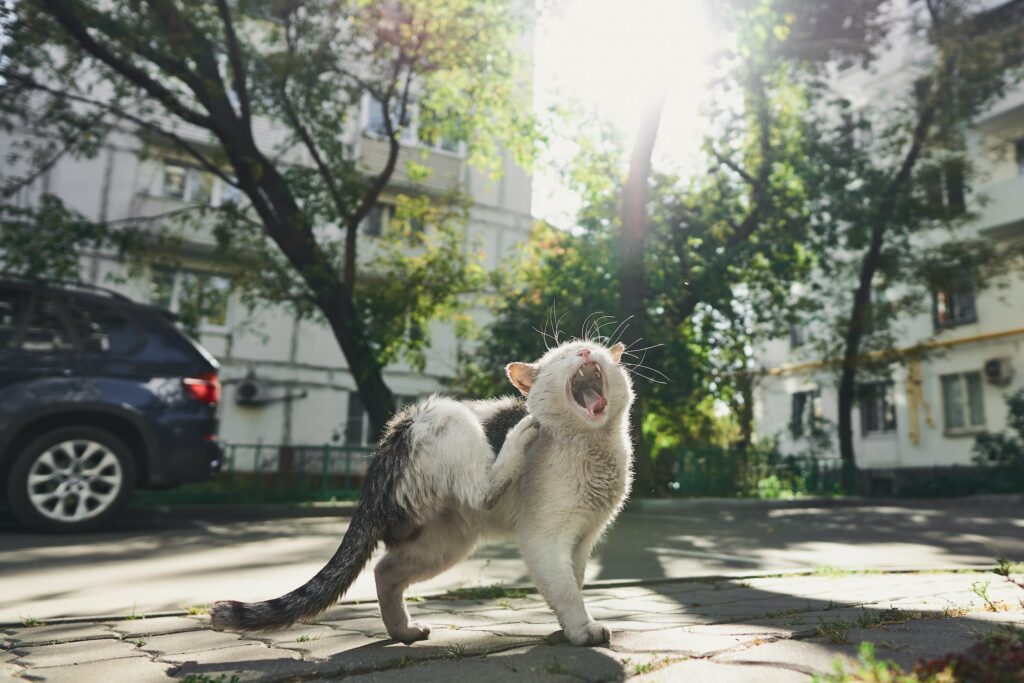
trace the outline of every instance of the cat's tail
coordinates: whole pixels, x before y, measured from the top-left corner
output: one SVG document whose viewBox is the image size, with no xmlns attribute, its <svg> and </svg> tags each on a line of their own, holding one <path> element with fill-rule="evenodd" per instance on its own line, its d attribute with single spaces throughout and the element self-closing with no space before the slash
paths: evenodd
<svg viewBox="0 0 1024 683">
<path fill-rule="evenodd" d="M 412 415 L 406 413 L 397 416 L 390 422 L 367 471 L 360 503 L 354 513 L 349 527 L 338 549 L 328 563 L 307 583 L 286 595 L 270 600 L 252 603 L 222 601 L 212 604 L 211 620 L 213 627 L 240 630 L 271 630 L 284 628 L 298 621 L 312 619 L 334 604 L 348 589 L 368 562 L 373 552 L 388 530 L 407 517 L 396 499 L 397 484 L 410 454 Z"/>
</svg>

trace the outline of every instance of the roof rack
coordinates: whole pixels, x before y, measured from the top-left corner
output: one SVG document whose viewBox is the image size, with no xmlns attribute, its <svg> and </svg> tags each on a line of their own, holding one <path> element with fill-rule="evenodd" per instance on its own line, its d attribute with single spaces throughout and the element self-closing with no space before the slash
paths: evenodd
<svg viewBox="0 0 1024 683">
<path fill-rule="evenodd" d="M 79 290 L 102 295 L 121 301 L 132 302 L 129 297 L 116 291 L 96 285 L 79 281 L 69 280 L 58 280 L 27 276 L 22 274 L 0 271 L 0 279 L 14 280 L 26 283 L 65 289 Z"/>
</svg>

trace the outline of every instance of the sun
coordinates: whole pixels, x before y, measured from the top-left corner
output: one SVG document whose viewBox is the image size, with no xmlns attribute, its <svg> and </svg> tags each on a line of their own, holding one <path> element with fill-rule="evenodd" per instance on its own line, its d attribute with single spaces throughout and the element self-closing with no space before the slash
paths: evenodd
<svg viewBox="0 0 1024 683">
<path fill-rule="evenodd" d="M 655 156 L 658 164 L 686 171 L 686 160 L 696 155 L 705 129 L 700 111 L 707 97 L 711 58 L 721 40 L 706 0 L 562 0 L 542 6 L 535 35 L 534 78 L 535 108 L 542 114 L 555 105 L 571 102 L 615 125 L 630 142 L 644 108 L 663 87 L 667 95 Z M 572 212 L 571 200 L 559 185 L 557 169 L 538 168 L 535 175 L 534 214 L 563 225 Z"/>
</svg>

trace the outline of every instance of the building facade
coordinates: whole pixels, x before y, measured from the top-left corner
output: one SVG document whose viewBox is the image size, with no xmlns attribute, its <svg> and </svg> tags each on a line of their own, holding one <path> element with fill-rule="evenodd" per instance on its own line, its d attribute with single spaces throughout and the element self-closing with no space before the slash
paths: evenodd
<svg viewBox="0 0 1024 683">
<path fill-rule="evenodd" d="M 911 468 L 972 465 L 974 437 L 982 431 L 1000 431 L 1006 427 L 1006 396 L 1024 387 L 1024 273 L 1011 273 L 1004 287 L 982 289 L 965 285 L 932 292 L 932 311 L 898 320 L 893 326 L 899 349 L 924 348 L 923 356 L 893 365 L 891 376 L 861 383 L 853 415 L 855 455 L 859 468 L 885 473 Z M 756 361 L 762 372 L 755 395 L 755 421 L 757 436 L 777 438 L 782 453 L 838 458 L 836 369 L 824 367 L 808 348 L 814 329 L 792 329 L 789 338 L 772 340 L 758 348 Z M 1017 87 L 977 119 L 969 138 L 969 154 L 977 175 L 972 211 L 978 215 L 961 237 L 977 236 L 1003 245 L 1024 240 L 1024 87 Z M 836 74 L 836 86 L 856 105 L 906 91 L 908 74 L 919 53 L 914 46 L 896 44 L 870 72 L 854 69 Z M 811 434 L 822 424 L 832 436 L 830 445 L 814 439 Z"/>
<path fill-rule="evenodd" d="M 84 280 L 175 311 L 192 304 L 198 291 L 205 298 L 198 339 L 220 362 L 224 391 L 220 411 L 222 440 L 228 444 L 260 444 L 298 447 L 328 445 L 367 446 L 372 437 L 353 379 L 336 341 L 327 325 L 300 319 L 286 307 L 262 306 L 250 311 L 233 289 L 231 272 L 214 258 L 214 238 L 207 226 L 197 219 L 173 255 L 174 267 L 129 265 L 112 253 L 83 254 Z M 187 160 L 162 151 L 143 136 L 123 130 L 111 136 L 99 153 L 90 159 L 64 158 L 21 194 L 20 201 L 29 206 L 43 193 L 52 193 L 89 219 L 112 222 L 149 217 L 154 227 L 189 206 L 239 201 L 237 190 Z M 528 237 L 531 224 L 531 187 L 529 175 L 506 157 L 502 175 L 496 179 L 466 164 L 463 144 L 426 145 L 417 139 L 415 121 L 402 136 L 402 151 L 391 183 L 361 228 L 361 253 L 373 250 L 373 239 L 388 230 L 396 195 L 439 194 L 458 188 L 473 200 L 467 227 L 467 247 L 482 253 L 484 267 L 492 269 Z M 386 367 L 385 379 L 399 399 L 406 402 L 442 389 L 456 371 L 461 343 L 452 324 L 433 324 L 423 372 L 399 362 Z M 347 125 L 352 152 L 370 174 L 385 164 L 388 144 L 380 135 L 379 107 L 368 96 Z M 253 121 L 257 143 L 270 151 L 283 135 L 270 121 Z M 412 179 L 406 172 L 406 160 L 430 167 L 429 177 Z M 16 135 L 0 134 L 0 156 L 18 139 Z M 487 312 L 477 307 L 470 314 L 482 321 Z M 198 130 L 193 138 L 196 143 L 206 142 Z"/>
</svg>

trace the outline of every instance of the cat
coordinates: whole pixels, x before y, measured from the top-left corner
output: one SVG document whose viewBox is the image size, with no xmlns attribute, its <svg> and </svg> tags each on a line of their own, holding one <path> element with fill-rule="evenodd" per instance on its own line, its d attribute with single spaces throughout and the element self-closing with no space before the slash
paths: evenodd
<svg viewBox="0 0 1024 683">
<path fill-rule="evenodd" d="M 214 627 L 245 630 L 270 630 L 314 617 L 335 603 L 357 577 L 381 540 L 388 551 L 374 568 L 381 616 L 389 637 L 407 644 L 429 637 L 430 627 L 411 621 L 402 594 L 410 584 L 434 577 L 468 556 L 482 537 L 514 537 L 537 588 L 555 613 L 568 640 L 575 645 L 596 645 L 610 641 L 609 630 L 588 615 L 582 596 L 585 566 L 595 543 L 618 514 L 629 492 L 632 479 L 632 449 L 629 433 L 629 411 L 634 397 L 630 377 L 621 363 L 622 343 L 607 347 L 588 340 L 573 340 L 551 349 L 534 363 L 510 362 L 505 373 L 523 397 L 465 402 L 434 396 L 397 414 L 389 423 L 369 467 L 359 505 L 338 550 L 324 568 L 305 585 L 279 598 L 257 603 L 215 602 L 210 613 Z"/>
</svg>

